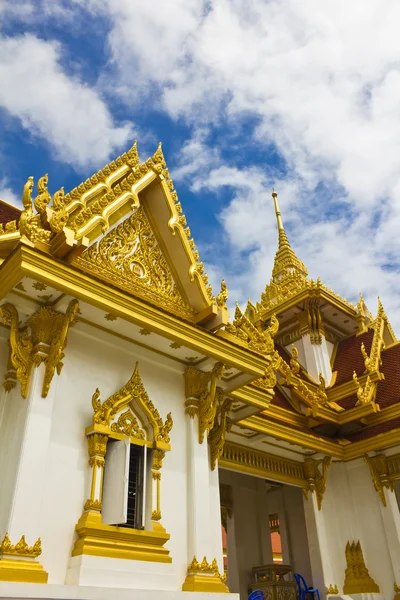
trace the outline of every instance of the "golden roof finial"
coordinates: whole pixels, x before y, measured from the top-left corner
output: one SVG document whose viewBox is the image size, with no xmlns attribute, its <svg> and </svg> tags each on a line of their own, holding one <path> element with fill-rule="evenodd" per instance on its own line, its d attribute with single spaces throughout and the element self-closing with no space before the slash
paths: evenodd
<svg viewBox="0 0 400 600">
<path fill-rule="evenodd" d="M 272 195 L 274 202 L 275 211 L 277 220 L 278 230 L 278 247 L 279 249 L 285 246 L 289 246 L 289 242 L 285 232 L 282 220 L 278 202 L 278 196 L 277 192 L 273 188 Z"/>
</svg>

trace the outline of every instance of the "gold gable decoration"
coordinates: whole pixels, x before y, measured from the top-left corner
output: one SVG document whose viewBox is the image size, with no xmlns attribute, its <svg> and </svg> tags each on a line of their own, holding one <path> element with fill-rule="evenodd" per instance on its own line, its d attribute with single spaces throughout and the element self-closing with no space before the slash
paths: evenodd
<svg viewBox="0 0 400 600">
<path fill-rule="evenodd" d="M 169 267 L 150 225 L 143 207 L 139 207 L 132 215 L 106 234 L 100 241 L 96 242 L 89 248 L 76 260 L 75 264 L 88 273 L 95 274 L 107 281 L 130 292 L 134 292 L 146 300 L 184 318 L 192 320 L 194 315 L 193 311 L 183 300 L 176 285 Z"/>
<path fill-rule="evenodd" d="M 169 434 L 172 428 L 173 422 L 169 412 L 164 423 L 157 409 L 149 397 L 143 385 L 139 372 L 138 363 L 136 363 L 134 372 L 128 382 L 117 392 L 112 395 L 105 401 L 101 402 L 99 389 L 96 390 L 92 398 L 92 406 L 94 411 L 93 418 L 93 424 L 94 428 L 99 425 L 106 429 L 112 431 L 112 427 L 111 423 L 115 415 L 126 408 L 132 400 L 146 416 L 153 430 L 154 441 L 156 445 L 160 442 L 168 449 L 170 440 Z M 116 427 L 127 425 L 124 420 L 128 416 L 125 412 L 118 421 Z M 134 422 L 131 426 L 136 426 Z"/>
</svg>

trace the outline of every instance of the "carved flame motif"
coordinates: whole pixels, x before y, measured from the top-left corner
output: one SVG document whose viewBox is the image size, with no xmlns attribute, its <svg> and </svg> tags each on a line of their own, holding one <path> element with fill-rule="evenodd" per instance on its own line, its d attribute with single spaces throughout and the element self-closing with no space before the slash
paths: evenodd
<svg viewBox="0 0 400 600">
<path fill-rule="evenodd" d="M 143 209 L 140 207 L 134 214 L 108 233 L 98 242 L 94 244 L 77 260 L 77 264 L 87 271 L 96 273 L 112 283 L 134 292 L 148 300 L 184 317 L 192 316 L 191 310 L 184 302 L 176 286 L 170 270 L 148 221 Z"/>
</svg>

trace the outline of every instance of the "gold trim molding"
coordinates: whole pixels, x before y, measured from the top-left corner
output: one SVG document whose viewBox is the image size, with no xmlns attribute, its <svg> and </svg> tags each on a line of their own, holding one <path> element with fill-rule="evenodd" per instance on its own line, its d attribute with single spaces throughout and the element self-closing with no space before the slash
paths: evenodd
<svg viewBox="0 0 400 600">
<path fill-rule="evenodd" d="M 304 464 L 299 462 L 245 447 L 231 442 L 226 442 L 223 451 L 219 464 L 220 468 L 226 468 L 231 469 L 245 473 L 286 483 L 304 488 L 307 486 L 307 482 L 304 471 Z"/>
<path fill-rule="evenodd" d="M 161 530 L 153 531 L 137 530 L 124 527 L 111 526 L 102 524 L 100 512 L 89 511 L 83 514 L 75 528 L 79 538 L 75 543 L 71 556 L 90 555 L 131 560 L 136 560 L 167 563 L 171 563 L 172 559 L 169 555 L 169 550 L 162 546 L 170 539 L 170 535 Z"/>
</svg>

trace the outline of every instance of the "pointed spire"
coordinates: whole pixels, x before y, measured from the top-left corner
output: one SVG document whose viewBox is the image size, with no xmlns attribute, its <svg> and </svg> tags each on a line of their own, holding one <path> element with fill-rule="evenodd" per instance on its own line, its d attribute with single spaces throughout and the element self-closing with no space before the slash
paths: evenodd
<svg viewBox="0 0 400 600">
<path fill-rule="evenodd" d="M 289 277 L 290 279 L 296 274 L 304 278 L 306 278 L 308 274 L 306 267 L 297 257 L 291 247 L 284 229 L 278 202 L 278 195 L 273 189 L 272 196 L 274 203 L 278 229 L 278 250 L 275 256 L 274 265 L 272 276 L 275 283 L 281 283 Z"/>
<path fill-rule="evenodd" d="M 275 211 L 277 220 L 278 230 L 278 248 L 280 249 L 284 246 L 290 246 L 288 239 L 285 232 L 282 220 L 278 202 L 278 195 L 273 188 L 272 197 L 274 201 Z"/>
</svg>

